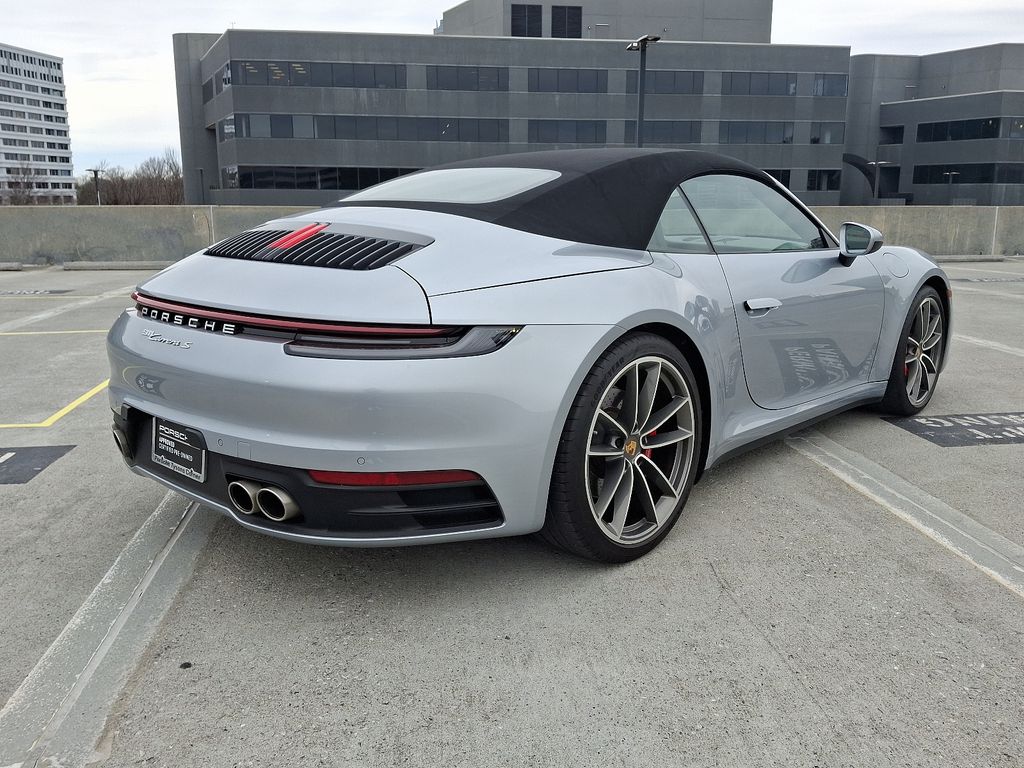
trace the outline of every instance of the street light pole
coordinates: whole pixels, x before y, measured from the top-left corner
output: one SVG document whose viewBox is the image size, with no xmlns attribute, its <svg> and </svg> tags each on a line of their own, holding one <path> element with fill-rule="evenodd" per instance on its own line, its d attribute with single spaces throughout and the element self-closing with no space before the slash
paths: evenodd
<svg viewBox="0 0 1024 768">
<path fill-rule="evenodd" d="M 890 161 L 870 161 L 866 164 L 874 167 L 873 190 L 873 196 L 875 200 L 879 199 L 879 184 L 880 170 L 881 166 L 892 164 Z"/>
<path fill-rule="evenodd" d="M 204 170 L 202 167 L 198 167 L 197 170 L 199 174 L 200 182 L 201 204 L 205 206 L 205 191 L 204 174 Z"/>
<path fill-rule="evenodd" d="M 97 206 L 102 206 L 99 182 L 99 175 L 103 172 L 103 169 L 86 169 L 87 172 L 91 172 L 94 177 L 94 186 L 96 193 Z"/>
<path fill-rule="evenodd" d="M 636 135 L 636 145 L 639 149 L 643 146 L 645 91 L 647 45 L 661 40 L 660 36 L 644 35 L 626 47 L 626 51 L 639 51 L 640 57 L 638 79 L 638 101 Z"/>
<path fill-rule="evenodd" d="M 952 195 L 951 186 L 955 177 L 961 174 L 957 171 L 947 171 L 942 174 L 947 177 L 947 186 L 949 190 L 948 194 L 949 196 L 949 203 L 953 202 L 952 201 Z"/>
</svg>

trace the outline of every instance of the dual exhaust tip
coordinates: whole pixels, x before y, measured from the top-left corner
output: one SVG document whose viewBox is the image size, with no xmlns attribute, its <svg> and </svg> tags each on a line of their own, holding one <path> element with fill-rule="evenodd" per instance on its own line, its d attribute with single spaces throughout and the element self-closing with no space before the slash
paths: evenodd
<svg viewBox="0 0 1024 768">
<path fill-rule="evenodd" d="M 283 522 L 298 516 L 300 512 L 299 506 L 289 494 L 278 488 L 271 486 L 261 486 L 254 482 L 246 480 L 238 480 L 230 482 L 228 488 L 229 499 L 236 510 L 245 515 L 251 515 L 258 512 L 274 522 Z"/>
</svg>

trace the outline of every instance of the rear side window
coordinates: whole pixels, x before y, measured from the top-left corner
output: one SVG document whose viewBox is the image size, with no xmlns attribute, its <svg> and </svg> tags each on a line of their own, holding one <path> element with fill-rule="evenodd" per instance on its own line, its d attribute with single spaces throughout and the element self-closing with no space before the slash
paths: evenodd
<svg viewBox="0 0 1024 768">
<path fill-rule="evenodd" d="M 682 188 L 704 226 L 716 251 L 720 253 L 751 253 L 777 251 L 798 251 L 826 249 L 832 247 L 817 225 L 800 209 L 778 191 L 764 183 L 748 177 L 721 174 L 697 177 L 684 183 Z"/>
<path fill-rule="evenodd" d="M 677 188 L 672 193 L 658 221 L 648 249 L 652 251 L 668 253 L 699 253 L 706 254 L 712 252 L 690 208 Z"/>
<path fill-rule="evenodd" d="M 398 201 L 477 204 L 491 203 L 508 198 L 555 180 L 561 176 L 560 172 L 542 169 L 507 167 L 487 168 L 441 169 L 407 175 L 369 188 L 346 197 L 345 202 L 380 201 Z"/>
</svg>

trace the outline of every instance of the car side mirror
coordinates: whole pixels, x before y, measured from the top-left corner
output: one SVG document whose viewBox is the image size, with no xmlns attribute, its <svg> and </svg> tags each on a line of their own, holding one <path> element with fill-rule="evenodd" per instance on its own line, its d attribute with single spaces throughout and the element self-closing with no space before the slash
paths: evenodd
<svg viewBox="0 0 1024 768">
<path fill-rule="evenodd" d="M 840 260 L 846 265 L 851 264 L 856 257 L 873 253 L 879 250 L 883 244 L 883 235 L 874 228 L 852 222 L 846 222 L 841 225 L 839 233 L 840 253 Z"/>
</svg>

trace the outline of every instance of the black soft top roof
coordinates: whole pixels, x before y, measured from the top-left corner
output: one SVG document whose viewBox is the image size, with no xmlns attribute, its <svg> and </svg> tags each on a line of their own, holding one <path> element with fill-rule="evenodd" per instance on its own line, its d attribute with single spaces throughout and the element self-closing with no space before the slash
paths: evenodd
<svg viewBox="0 0 1024 768">
<path fill-rule="evenodd" d="M 518 153 L 456 162 L 429 169 L 514 167 L 546 169 L 560 172 L 561 177 L 522 193 L 494 202 L 473 204 L 412 201 L 340 201 L 336 206 L 398 207 L 442 212 L 481 220 L 514 229 L 571 241 L 640 250 L 647 249 L 658 219 L 674 187 L 691 178 L 711 172 L 722 171 L 767 178 L 763 172 L 750 165 L 726 156 L 701 151 L 646 149 L 605 149 L 601 148 Z"/>
</svg>

